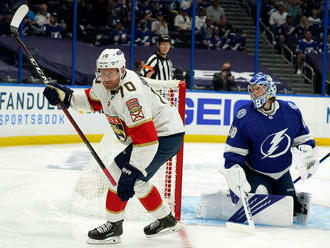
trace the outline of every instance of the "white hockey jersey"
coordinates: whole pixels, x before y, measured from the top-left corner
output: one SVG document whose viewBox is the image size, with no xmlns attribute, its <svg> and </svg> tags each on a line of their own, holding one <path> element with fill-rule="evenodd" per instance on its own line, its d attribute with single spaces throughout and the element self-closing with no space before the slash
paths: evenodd
<svg viewBox="0 0 330 248">
<path fill-rule="evenodd" d="M 92 88 L 85 90 L 85 94 L 78 93 L 74 92 L 71 102 L 71 108 L 78 110 L 98 111 L 103 110 L 113 130 L 119 141 L 126 144 L 133 143 L 133 150 L 131 155 L 130 164 L 136 167 L 146 176 L 145 168 L 149 165 L 157 151 L 158 145 L 158 137 L 162 137 L 184 132 L 184 127 L 181 118 L 177 109 L 169 104 L 167 100 L 162 97 L 146 84 L 142 82 L 138 75 L 134 71 L 127 70 L 116 91 L 107 91 L 100 82 L 94 80 Z"/>
</svg>

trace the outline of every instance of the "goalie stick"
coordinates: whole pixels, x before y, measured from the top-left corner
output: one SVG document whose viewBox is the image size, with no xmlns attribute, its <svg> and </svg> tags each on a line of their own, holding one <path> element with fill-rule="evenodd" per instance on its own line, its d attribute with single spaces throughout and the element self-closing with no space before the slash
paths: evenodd
<svg viewBox="0 0 330 248">
<path fill-rule="evenodd" d="M 319 162 L 319 164 L 320 164 L 330 156 L 330 152 L 324 156 Z M 301 176 L 300 176 L 293 181 L 294 184 L 301 180 Z M 308 177 L 306 178 L 310 178 L 312 175 L 313 174 L 308 174 Z"/>
<path fill-rule="evenodd" d="M 42 80 L 45 85 L 50 84 L 48 79 L 31 54 L 24 43 L 21 39 L 19 35 L 18 28 L 26 15 L 28 13 L 29 9 L 27 5 L 24 4 L 19 7 L 15 13 L 11 22 L 10 27 L 12 33 L 28 59 L 33 66 L 36 71 L 38 75 Z M 75 129 L 89 150 L 93 156 L 104 173 L 110 181 L 112 185 L 116 186 L 117 184 L 116 182 L 107 169 L 98 155 L 77 124 L 67 109 L 63 107 L 63 105 L 59 100 L 58 104 L 61 108 Z"/>
<path fill-rule="evenodd" d="M 248 226 L 247 226 L 243 224 L 231 222 L 226 222 L 226 228 L 229 230 L 242 232 L 250 234 L 255 234 L 255 227 L 254 222 L 252 217 L 252 213 L 249 205 L 248 198 L 248 194 L 245 192 L 240 188 L 240 198 L 242 202 L 246 218 L 248 222 Z"/>
</svg>

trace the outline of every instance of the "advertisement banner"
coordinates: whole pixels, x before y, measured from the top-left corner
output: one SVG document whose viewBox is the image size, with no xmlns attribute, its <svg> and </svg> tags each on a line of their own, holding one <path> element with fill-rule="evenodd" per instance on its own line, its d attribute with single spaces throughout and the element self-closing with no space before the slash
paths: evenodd
<svg viewBox="0 0 330 248">
<path fill-rule="evenodd" d="M 61 135 L 76 134 L 76 132 L 62 110 L 57 106 L 51 106 L 43 95 L 44 86 L 29 87 L 21 86 L 14 87 L 0 85 L 0 137 L 17 136 L 50 135 Z M 84 133 L 89 134 L 100 134 L 100 130 L 107 125 L 104 115 L 99 113 L 87 113 L 83 114 L 73 111 L 69 111 Z M 75 88 L 74 91 L 80 91 L 85 89 L 79 88 Z"/>
<path fill-rule="evenodd" d="M 51 106 L 42 94 L 44 86 L 23 86 L 1 85 L 0 90 L 0 137 L 63 135 L 76 135 L 76 132 L 62 110 L 57 107 Z M 195 141 L 207 137 L 206 141 L 210 142 L 215 141 L 209 137 L 223 137 L 220 141 L 223 141 L 227 135 L 236 112 L 243 105 L 250 101 L 249 95 L 242 93 L 227 93 L 195 91 L 187 91 L 185 116 L 186 132 L 187 141 Z M 294 102 L 300 109 L 303 115 L 305 121 L 314 137 L 319 138 L 330 138 L 330 99 L 326 97 L 300 96 L 278 96 L 278 99 Z M 80 113 L 73 111 L 69 111 L 85 134 L 103 134 L 109 126 L 103 114 L 99 113 Z M 81 91 L 85 88 L 74 88 L 75 91 Z M 192 140 L 189 140 L 189 136 L 197 138 Z"/>
</svg>

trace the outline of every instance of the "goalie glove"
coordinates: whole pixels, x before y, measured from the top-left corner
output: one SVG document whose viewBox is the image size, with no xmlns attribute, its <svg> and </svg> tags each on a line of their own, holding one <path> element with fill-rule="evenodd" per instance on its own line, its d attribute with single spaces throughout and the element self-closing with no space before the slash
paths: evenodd
<svg viewBox="0 0 330 248">
<path fill-rule="evenodd" d="M 73 91 L 69 88 L 56 83 L 49 83 L 43 92 L 44 95 L 47 99 L 51 105 L 57 105 L 60 100 L 66 109 L 70 107 L 70 103 L 72 96 Z"/>
<path fill-rule="evenodd" d="M 309 174 L 312 175 L 316 172 L 317 168 L 318 168 L 319 162 L 317 158 L 317 152 L 315 147 L 314 149 L 309 145 L 300 145 L 294 149 L 294 150 L 296 157 L 296 169 L 298 170 L 299 174 L 303 180 L 306 180 L 309 176 Z"/>
<path fill-rule="evenodd" d="M 225 169 L 223 173 L 226 179 L 228 186 L 229 187 L 232 200 L 232 201 L 235 205 L 238 201 L 240 194 L 240 188 L 246 193 L 251 191 L 251 187 L 249 183 L 246 178 L 245 172 L 242 167 L 237 164 L 236 164 L 231 167 L 227 169 Z"/>
</svg>

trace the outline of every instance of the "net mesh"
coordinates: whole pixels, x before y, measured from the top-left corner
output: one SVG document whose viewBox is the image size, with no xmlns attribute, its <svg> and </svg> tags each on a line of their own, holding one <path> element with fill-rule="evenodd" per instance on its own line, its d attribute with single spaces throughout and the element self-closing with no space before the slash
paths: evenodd
<svg viewBox="0 0 330 248">
<path fill-rule="evenodd" d="M 92 158 L 78 179 L 73 190 L 71 205 L 72 212 L 82 215 L 104 217 L 105 215 L 105 203 L 107 191 L 110 183 L 94 159 Z M 176 202 L 177 197 L 176 194 L 181 193 L 181 181 L 177 183 L 177 168 L 183 166 L 177 162 L 183 160 L 177 159 L 178 154 L 172 158 L 161 167 L 150 181 L 157 187 L 164 200 L 168 203 L 173 213 L 178 213 L 180 207 Z M 109 166 L 117 154 L 121 152 L 126 147 L 117 140 L 110 126 L 106 131 L 101 141 L 97 147 L 96 151 L 105 166 Z M 164 82 L 156 80 L 151 80 L 147 79 L 150 86 L 159 94 L 169 101 L 171 105 L 179 108 L 180 101 L 179 96 L 179 81 Z M 146 211 L 135 196 L 128 203 L 126 209 L 126 217 L 129 219 L 137 219 L 146 218 Z"/>
</svg>

